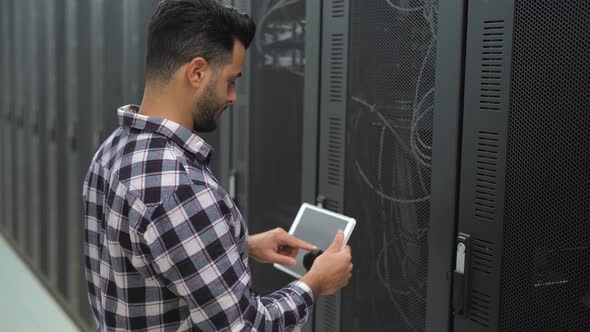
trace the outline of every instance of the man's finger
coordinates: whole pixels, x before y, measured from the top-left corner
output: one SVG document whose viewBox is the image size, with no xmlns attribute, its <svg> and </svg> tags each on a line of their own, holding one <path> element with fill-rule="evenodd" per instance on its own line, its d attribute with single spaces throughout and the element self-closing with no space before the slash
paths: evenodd
<svg viewBox="0 0 590 332">
<path fill-rule="evenodd" d="M 271 254 L 270 259 L 271 262 L 276 263 L 287 266 L 294 266 L 296 265 L 296 261 L 292 258 L 291 257 L 278 254 L 274 253 L 276 254 Z"/>
<path fill-rule="evenodd" d="M 318 249 L 315 246 L 308 243 L 289 234 L 283 234 L 281 238 L 284 242 L 287 245 L 293 248 L 299 248 L 304 249 L 310 251 L 312 251 Z"/>
<path fill-rule="evenodd" d="M 291 256 L 289 257 L 294 257 L 296 256 L 298 252 L 298 248 L 295 248 L 290 246 L 284 245 L 280 245 L 279 248 L 278 253 L 282 255 Z"/>
</svg>

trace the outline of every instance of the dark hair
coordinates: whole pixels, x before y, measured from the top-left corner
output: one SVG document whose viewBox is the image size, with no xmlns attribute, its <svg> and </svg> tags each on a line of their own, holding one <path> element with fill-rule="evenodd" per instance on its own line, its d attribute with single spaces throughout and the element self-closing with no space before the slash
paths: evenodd
<svg viewBox="0 0 590 332">
<path fill-rule="evenodd" d="M 256 28 L 255 23 L 248 15 L 238 12 L 235 8 L 227 7 L 214 0 L 164 0 L 159 2 L 149 24 L 147 39 L 146 70 L 146 80 L 156 79 L 162 81 L 168 81 L 177 69 L 197 57 L 202 57 L 213 65 L 226 64 L 230 62 L 233 54 L 234 40 L 239 40 L 247 49 L 254 38 Z"/>
</svg>

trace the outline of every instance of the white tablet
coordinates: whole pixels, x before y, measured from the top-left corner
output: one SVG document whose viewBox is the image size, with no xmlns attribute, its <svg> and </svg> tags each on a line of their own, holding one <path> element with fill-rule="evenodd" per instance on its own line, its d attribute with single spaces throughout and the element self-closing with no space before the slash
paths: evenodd
<svg viewBox="0 0 590 332">
<path fill-rule="evenodd" d="M 306 203 L 303 203 L 288 233 L 311 244 L 324 251 L 330 246 L 339 230 L 343 230 L 345 237 L 342 248 L 346 245 L 354 228 L 356 223 L 355 219 Z M 303 265 L 303 257 L 308 251 L 300 249 L 295 259 L 296 261 L 296 266 L 285 266 L 274 263 L 274 267 L 296 278 L 301 278 L 307 271 Z"/>
</svg>

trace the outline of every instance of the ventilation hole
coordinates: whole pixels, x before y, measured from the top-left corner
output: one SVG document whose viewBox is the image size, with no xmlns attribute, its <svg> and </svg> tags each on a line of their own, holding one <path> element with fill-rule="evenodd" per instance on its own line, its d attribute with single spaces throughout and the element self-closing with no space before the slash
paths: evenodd
<svg viewBox="0 0 590 332">
<path fill-rule="evenodd" d="M 481 85 L 480 90 L 490 92 L 486 87 L 493 86 L 502 87 L 500 82 L 503 78 L 502 73 L 502 63 L 496 63 L 503 61 L 503 51 L 501 51 L 504 47 L 504 21 L 500 20 L 484 21 L 482 53 Z M 493 90 L 496 94 L 482 94 L 480 97 L 480 110 L 485 111 L 501 111 L 502 107 L 501 94 L 502 90 L 499 88 Z"/>
<path fill-rule="evenodd" d="M 491 300 L 490 296 L 478 290 L 472 289 L 471 294 L 470 320 L 476 323 L 485 327 L 489 326 L 490 316 Z"/>
<path fill-rule="evenodd" d="M 328 90 L 329 100 L 332 102 L 342 102 L 344 93 L 344 34 L 332 34 L 330 43 L 329 86 Z"/>
<path fill-rule="evenodd" d="M 345 11 L 345 4 L 344 0 L 332 0 L 332 17 L 337 18 L 339 18 L 344 17 Z"/>
<path fill-rule="evenodd" d="M 499 134 L 487 131 L 478 131 L 478 141 L 476 158 L 475 181 L 474 215 L 480 219 L 487 221 L 495 221 L 496 209 L 497 171 L 499 154 L 498 150 Z M 492 105 L 495 102 L 487 102 Z"/>
<path fill-rule="evenodd" d="M 327 199 L 324 206 L 326 209 L 337 212 L 340 211 L 340 204 L 338 201 L 330 199 Z"/>
<path fill-rule="evenodd" d="M 342 149 L 343 139 L 343 124 L 341 119 L 332 116 L 329 120 L 328 130 L 329 128 L 328 147 L 328 174 L 327 172 L 328 183 L 335 186 L 341 186 L 341 173 L 342 157 L 343 153 Z"/>
</svg>

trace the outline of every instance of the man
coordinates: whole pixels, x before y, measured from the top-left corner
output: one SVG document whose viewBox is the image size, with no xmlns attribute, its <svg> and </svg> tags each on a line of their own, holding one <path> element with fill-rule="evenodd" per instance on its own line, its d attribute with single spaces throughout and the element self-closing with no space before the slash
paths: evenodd
<svg viewBox="0 0 590 332">
<path fill-rule="evenodd" d="M 93 159 L 84 184 L 86 244 L 85 249 L 89 298 L 99 330 L 220 331 L 284 330 L 303 324 L 311 313 L 312 304 L 322 295 L 334 293 L 348 284 L 352 269 L 350 247 L 340 250 L 343 239 L 341 231 L 327 252 L 317 258 L 310 271 L 302 279 L 262 298 L 251 289 L 251 276 L 248 264 L 249 257 L 265 262 L 292 265 L 298 249 L 313 250 L 313 246 L 293 237 L 279 229 L 248 237 L 246 224 L 237 208 L 212 175 L 209 166 L 213 150 L 195 133 L 215 130 L 220 113 L 236 99 L 235 83 L 242 69 L 246 50 L 255 35 L 255 25 L 249 17 L 212 0 L 166 0 L 159 3 L 149 25 L 146 62 L 146 86 L 141 106 L 125 106 L 118 110 L 120 126 L 101 146 Z"/>
</svg>

